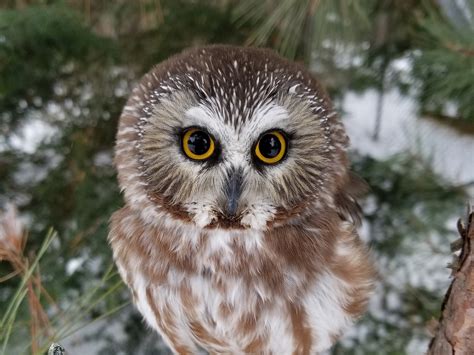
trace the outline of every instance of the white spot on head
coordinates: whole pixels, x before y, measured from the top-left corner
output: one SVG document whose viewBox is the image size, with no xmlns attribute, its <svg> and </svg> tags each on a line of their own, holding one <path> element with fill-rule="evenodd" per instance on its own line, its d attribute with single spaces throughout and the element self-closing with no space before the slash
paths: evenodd
<svg viewBox="0 0 474 355">
<path fill-rule="evenodd" d="M 296 88 L 301 84 L 296 84 L 289 88 L 288 93 L 294 95 L 292 94 L 296 94 Z"/>
</svg>

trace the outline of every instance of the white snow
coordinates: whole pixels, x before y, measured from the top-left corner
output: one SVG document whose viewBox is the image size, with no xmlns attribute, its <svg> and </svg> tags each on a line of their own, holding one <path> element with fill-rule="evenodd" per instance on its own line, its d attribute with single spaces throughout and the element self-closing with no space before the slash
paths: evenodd
<svg viewBox="0 0 474 355">
<path fill-rule="evenodd" d="M 113 161 L 112 152 L 110 151 L 100 151 L 95 155 L 93 159 L 94 163 L 95 166 L 99 167 L 103 167 L 112 166 Z"/>
<path fill-rule="evenodd" d="M 66 264 L 66 272 L 68 276 L 72 275 L 74 273 L 79 269 L 80 269 L 86 260 L 86 257 L 82 256 L 81 257 L 73 258 L 68 260 Z"/>
<path fill-rule="evenodd" d="M 407 150 L 419 154 L 432 164 L 434 171 L 455 184 L 464 184 L 474 181 L 474 135 L 463 135 L 453 129 L 426 118 L 418 118 L 416 102 L 409 97 L 400 95 L 397 90 L 388 91 L 384 97 L 380 135 L 377 142 L 372 139 L 375 122 L 377 91 L 369 90 L 360 95 L 350 92 L 344 96 L 343 108 L 346 113 L 343 118 L 353 149 L 378 159 L 384 159 L 396 153 Z"/>
<path fill-rule="evenodd" d="M 13 148 L 26 153 L 30 154 L 34 153 L 41 143 L 50 139 L 54 136 L 58 129 L 46 122 L 39 117 L 33 117 L 28 119 L 18 132 L 14 133 L 9 139 L 9 142 Z"/>
</svg>

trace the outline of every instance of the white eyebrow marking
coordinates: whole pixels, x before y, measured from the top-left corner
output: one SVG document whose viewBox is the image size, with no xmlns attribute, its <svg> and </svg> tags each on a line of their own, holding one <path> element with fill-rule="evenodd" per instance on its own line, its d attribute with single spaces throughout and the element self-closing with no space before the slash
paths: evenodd
<svg viewBox="0 0 474 355">
<path fill-rule="evenodd" d="M 284 128 L 281 126 L 286 126 L 286 121 L 288 120 L 289 116 L 287 109 L 282 106 L 278 105 L 274 103 L 271 103 L 258 107 L 255 111 L 246 128 L 247 131 L 248 129 L 250 134 L 252 132 L 259 131 L 257 133 L 263 132 L 271 128 Z"/>
<path fill-rule="evenodd" d="M 205 128 L 224 144 L 232 142 L 235 148 L 238 140 L 242 142 L 237 150 L 246 151 L 250 142 L 254 141 L 260 134 L 270 129 L 286 129 L 288 124 L 289 114 L 286 108 L 273 102 L 269 102 L 258 106 L 253 113 L 252 117 L 239 128 L 236 129 L 232 124 L 225 124 L 222 119 L 213 109 L 205 105 L 198 105 L 190 108 L 184 112 L 185 119 L 182 124 L 185 126 L 200 126 Z"/>
<path fill-rule="evenodd" d="M 199 126 L 205 128 L 219 140 L 229 140 L 229 135 L 233 135 L 234 128 L 224 123 L 218 112 L 216 112 L 211 108 L 204 105 L 197 105 L 186 110 L 184 114 L 185 118 L 183 122 L 184 127 L 189 126 Z"/>
<path fill-rule="evenodd" d="M 213 114 L 209 109 L 202 105 L 198 105 L 190 108 L 185 111 L 185 115 L 188 120 L 190 125 L 194 125 L 206 127 L 217 127 L 216 122 L 217 121 Z"/>
</svg>

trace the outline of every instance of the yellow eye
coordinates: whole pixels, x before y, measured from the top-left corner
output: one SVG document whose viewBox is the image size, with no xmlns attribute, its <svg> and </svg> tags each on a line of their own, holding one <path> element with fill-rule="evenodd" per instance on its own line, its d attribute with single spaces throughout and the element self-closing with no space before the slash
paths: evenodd
<svg viewBox="0 0 474 355">
<path fill-rule="evenodd" d="M 211 157 L 215 150 L 215 145 L 214 141 L 208 133 L 196 128 L 192 128 L 185 131 L 182 137 L 182 147 L 184 152 L 186 156 L 194 160 L 205 160 Z"/>
<path fill-rule="evenodd" d="M 255 147 L 255 156 L 262 162 L 266 164 L 275 164 L 282 160 L 285 155 L 287 147 L 287 142 L 285 136 L 281 132 L 277 131 L 271 131 L 261 136 Z"/>
</svg>

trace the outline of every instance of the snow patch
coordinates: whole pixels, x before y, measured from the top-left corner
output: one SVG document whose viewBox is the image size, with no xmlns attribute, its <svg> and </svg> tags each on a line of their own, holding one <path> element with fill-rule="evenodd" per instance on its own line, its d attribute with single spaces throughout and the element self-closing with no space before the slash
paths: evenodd
<svg viewBox="0 0 474 355">
<path fill-rule="evenodd" d="M 418 107 L 414 99 L 402 95 L 395 89 L 384 93 L 381 127 L 378 141 L 372 139 L 375 123 L 376 104 L 378 93 L 374 90 L 368 90 L 361 94 L 350 92 L 344 96 L 342 105 L 345 112 L 344 123 L 351 141 L 352 148 L 363 154 L 379 159 L 386 159 L 394 154 L 407 150 L 419 155 L 432 164 L 434 171 L 453 183 L 458 184 L 468 183 L 474 181 L 474 164 L 467 164 L 473 161 L 474 151 L 474 136 L 461 134 L 455 130 L 431 120 L 418 117 Z"/>
</svg>

